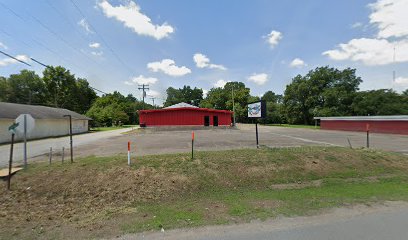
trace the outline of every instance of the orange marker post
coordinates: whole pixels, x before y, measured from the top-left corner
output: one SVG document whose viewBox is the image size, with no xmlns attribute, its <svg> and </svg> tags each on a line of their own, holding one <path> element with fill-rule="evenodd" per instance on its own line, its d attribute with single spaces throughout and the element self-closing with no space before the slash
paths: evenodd
<svg viewBox="0 0 408 240">
<path fill-rule="evenodd" d="M 128 165 L 130 166 L 131 165 L 130 156 L 130 141 L 128 141 Z"/>
<path fill-rule="evenodd" d="M 190 158 L 194 159 L 194 143 L 195 135 L 193 130 L 192 133 L 192 157 Z"/>
</svg>

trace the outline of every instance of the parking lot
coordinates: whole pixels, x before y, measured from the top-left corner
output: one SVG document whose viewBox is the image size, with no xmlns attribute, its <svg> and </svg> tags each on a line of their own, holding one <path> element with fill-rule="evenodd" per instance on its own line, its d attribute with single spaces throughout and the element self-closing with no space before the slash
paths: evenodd
<svg viewBox="0 0 408 240">
<path fill-rule="evenodd" d="M 100 156 L 107 156 L 127 153 L 127 142 L 131 140 L 131 148 L 132 156 L 137 156 L 155 154 L 186 152 L 191 151 L 191 130 L 151 131 L 138 130 L 125 135 L 123 130 L 110 133 L 104 133 L 99 136 L 96 133 L 74 136 L 74 149 L 75 157 L 82 157 L 91 155 Z M 326 145 L 327 146 L 342 146 L 349 147 L 349 140 L 353 148 L 366 147 L 366 133 L 361 132 L 330 131 L 315 129 L 309 129 L 263 126 L 259 126 L 259 144 L 264 147 L 285 147 Z M 227 129 L 223 128 L 202 130 L 195 130 L 195 150 L 200 151 L 207 151 L 246 148 L 256 148 L 255 133 L 255 125 L 247 124 L 239 125 L 238 129 Z M 376 134 L 372 133 L 370 136 L 370 148 L 403 153 L 408 154 L 408 136 L 404 135 L 386 134 Z M 34 152 L 37 154 L 32 156 L 30 161 L 47 159 L 48 145 L 55 145 L 54 150 L 56 153 L 55 159 L 60 159 L 59 155 L 63 144 L 59 142 L 64 141 L 65 146 L 69 147 L 67 138 L 58 138 L 51 140 L 42 140 L 29 142 L 29 152 Z M 0 147 L 1 160 L 0 165 L 5 167 L 7 164 L 9 146 L 5 145 Z M 21 142 L 16 147 L 16 155 L 15 162 L 21 163 Z M 46 144 L 37 144 L 41 141 L 46 141 Z M 68 150 L 65 156 L 68 157 Z"/>
</svg>

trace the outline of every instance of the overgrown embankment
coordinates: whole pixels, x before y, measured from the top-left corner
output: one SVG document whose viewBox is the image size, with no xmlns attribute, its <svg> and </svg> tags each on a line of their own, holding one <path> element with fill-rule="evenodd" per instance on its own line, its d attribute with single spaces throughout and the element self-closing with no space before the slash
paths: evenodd
<svg viewBox="0 0 408 240">
<path fill-rule="evenodd" d="M 56 163 L 50 166 L 45 163 L 32 164 L 27 171 L 19 172 L 12 180 L 12 191 L 6 191 L 4 186 L 0 191 L 0 238 L 79 238 L 116 236 L 128 232 L 196 226 L 208 224 L 221 224 L 247 221 L 253 219 L 264 219 L 281 215 L 285 216 L 312 214 L 321 209 L 349 204 L 374 202 L 386 200 L 408 200 L 408 157 L 401 154 L 330 147 L 304 147 L 300 148 L 270 149 L 250 149 L 213 152 L 197 152 L 193 161 L 188 154 L 178 154 L 147 156 L 135 159 L 133 167 L 127 167 L 126 156 L 102 157 L 90 157 L 78 160 L 74 164 L 66 163 Z"/>
</svg>

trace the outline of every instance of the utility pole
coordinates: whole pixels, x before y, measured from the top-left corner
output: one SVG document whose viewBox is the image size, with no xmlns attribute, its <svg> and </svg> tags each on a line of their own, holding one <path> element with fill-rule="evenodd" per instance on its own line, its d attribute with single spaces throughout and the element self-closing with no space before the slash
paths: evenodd
<svg viewBox="0 0 408 240">
<path fill-rule="evenodd" d="M 143 92 L 142 91 L 143 106 L 143 111 L 145 107 L 145 100 L 144 100 L 146 96 L 146 94 L 145 90 L 149 90 L 149 85 L 143 84 L 141 85 L 137 85 L 139 86 L 138 89 L 138 90 L 142 90 Z"/>
<path fill-rule="evenodd" d="M 234 95 L 234 87 L 232 84 L 232 97 L 233 111 L 233 126 L 237 125 L 236 124 L 235 114 L 235 110 Z"/>
<path fill-rule="evenodd" d="M 69 126 L 70 142 L 70 151 L 71 163 L 73 163 L 73 146 L 72 131 L 72 116 L 70 115 L 63 115 L 63 117 L 68 117 L 69 119 Z"/>
<path fill-rule="evenodd" d="M 155 97 L 151 97 L 153 104 L 154 109 L 155 107 L 155 102 L 154 104 Z"/>
</svg>

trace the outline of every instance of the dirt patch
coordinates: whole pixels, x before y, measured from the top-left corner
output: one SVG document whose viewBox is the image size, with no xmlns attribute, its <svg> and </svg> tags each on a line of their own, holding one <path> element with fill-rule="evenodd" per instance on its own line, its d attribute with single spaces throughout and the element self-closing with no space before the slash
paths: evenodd
<svg viewBox="0 0 408 240">
<path fill-rule="evenodd" d="M 35 175 L 23 174 L 15 176 L 12 187 L 12 191 L 1 189 L 0 198 L 1 207 L 0 211 L 1 227 L 8 230 L 11 235 L 21 232 L 21 222 L 25 229 L 29 228 L 40 237 L 45 231 L 54 232 L 62 226 L 71 225 L 76 226 L 86 231 L 95 231 L 99 228 L 103 228 L 109 219 L 110 215 L 135 202 L 157 201 L 173 198 L 182 193 L 189 187 L 189 178 L 183 175 L 169 172 L 161 172 L 154 168 L 144 167 L 134 169 L 127 167 L 109 167 L 103 170 L 97 167 L 77 166 L 81 164 L 77 162 L 75 167 L 71 166 L 37 172 Z M 15 238 L 24 238 L 29 236 L 22 236 L 17 234 Z"/>
</svg>

